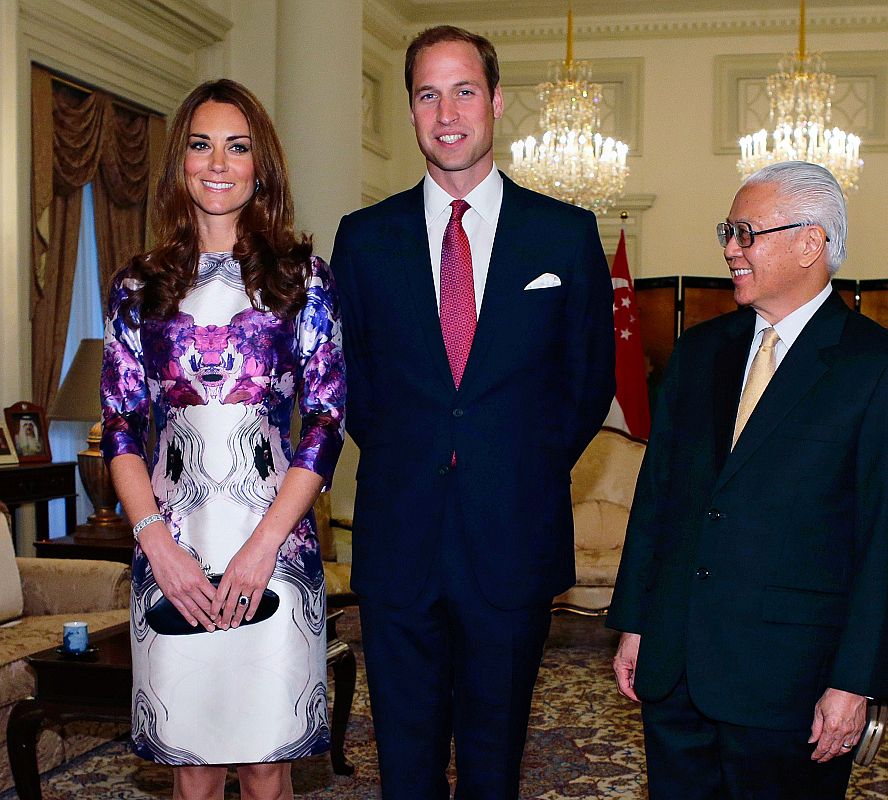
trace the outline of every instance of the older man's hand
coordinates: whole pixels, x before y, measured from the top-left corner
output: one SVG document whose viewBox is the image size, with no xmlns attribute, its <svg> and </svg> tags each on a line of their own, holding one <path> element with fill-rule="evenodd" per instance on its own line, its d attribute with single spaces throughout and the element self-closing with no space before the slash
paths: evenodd
<svg viewBox="0 0 888 800">
<path fill-rule="evenodd" d="M 640 702 L 634 690 L 634 680 L 636 663 L 639 649 L 641 636 L 637 634 L 624 632 L 621 636 L 617 651 L 613 660 L 613 666 L 619 691 L 628 698 L 636 702 Z"/>
<path fill-rule="evenodd" d="M 811 756 L 812 760 L 823 763 L 838 755 L 848 754 L 858 741 L 866 722 L 867 697 L 832 688 L 828 688 L 816 704 L 809 743 L 817 742 L 817 746 Z"/>
</svg>

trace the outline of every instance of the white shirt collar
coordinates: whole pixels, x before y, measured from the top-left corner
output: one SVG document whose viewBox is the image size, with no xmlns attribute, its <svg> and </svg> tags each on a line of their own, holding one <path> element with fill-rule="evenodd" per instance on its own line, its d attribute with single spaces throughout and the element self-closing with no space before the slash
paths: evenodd
<svg viewBox="0 0 888 800">
<path fill-rule="evenodd" d="M 488 176 L 463 198 L 489 225 L 496 225 L 499 215 L 503 186 L 502 177 L 494 163 Z M 427 225 L 446 211 L 455 198 L 438 185 L 427 170 L 424 181 L 423 188 L 426 221 Z"/>
<path fill-rule="evenodd" d="M 781 341 L 788 348 L 792 346 L 806 325 L 832 292 L 832 286 L 829 282 L 821 292 L 812 299 L 792 312 L 773 326 L 756 313 L 755 337 L 757 337 L 765 328 L 774 327 Z"/>
</svg>

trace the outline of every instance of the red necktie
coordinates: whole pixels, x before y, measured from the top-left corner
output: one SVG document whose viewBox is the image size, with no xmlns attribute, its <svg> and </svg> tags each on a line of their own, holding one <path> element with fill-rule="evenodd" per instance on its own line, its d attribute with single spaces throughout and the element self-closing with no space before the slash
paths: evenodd
<svg viewBox="0 0 888 800">
<path fill-rule="evenodd" d="M 455 386 L 459 388 L 471 347 L 477 321 L 471 251 L 469 241 L 462 224 L 462 217 L 471 206 L 464 200 L 455 200 L 451 203 L 452 213 L 443 237 L 440 276 L 441 291 L 440 314 L 443 337 Z"/>
</svg>

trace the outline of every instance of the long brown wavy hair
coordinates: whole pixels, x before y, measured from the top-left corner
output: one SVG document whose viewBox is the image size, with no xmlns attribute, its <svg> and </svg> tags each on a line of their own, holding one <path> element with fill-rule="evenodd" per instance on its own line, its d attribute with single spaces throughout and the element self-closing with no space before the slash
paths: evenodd
<svg viewBox="0 0 888 800">
<path fill-rule="evenodd" d="M 269 116 L 259 101 L 248 89 L 232 80 L 222 79 L 204 83 L 193 90 L 178 109 L 167 138 L 162 171 L 156 187 L 152 218 L 156 247 L 133 258 L 128 266 L 129 276 L 143 283 L 141 288 L 132 292 L 121 309 L 134 325 L 133 311 L 139 307 L 141 318 L 169 319 L 177 313 L 180 302 L 196 281 L 200 252 L 200 245 L 195 205 L 188 191 L 184 174 L 184 163 L 193 115 L 197 108 L 208 101 L 231 104 L 243 113 L 249 125 L 257 190 L 238 215 L 233 256 L 239 261 L 246 292 L 253 306 L 259 302 L 281 319 L 293 318 L 306 303 L 306 286 L 312 249 L 310 237 L 294 234 L 293 223 L 294 213 L 284 152 Z"/>
</svg>

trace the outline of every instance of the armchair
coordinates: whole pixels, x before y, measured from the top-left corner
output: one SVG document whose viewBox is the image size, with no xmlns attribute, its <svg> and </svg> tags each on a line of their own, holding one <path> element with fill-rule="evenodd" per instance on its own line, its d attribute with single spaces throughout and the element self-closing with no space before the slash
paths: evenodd
<svg viewBox="0 0 888 800">
<path fill-rule="evenodd" d="M 86 620 L 91 634 L 129 619 L 130 569 L 122 564 L 88 560 L 15 558 L 12 546 L 8 516 L 0 513 L 0 793 L 12 785 L 6 743 L 6 730 L 9 714 L 15 703 L 33 694 L 35 687 L 34 676 L 26 659 L 30 655 L 60 643 L 63 622 L 73 619 Z M 63 730 L 50 728 L 43 730 L 38 745 L 39 767 L 44 771 L 99 744 L 118 732 L 94 723 L 74 723 Z M 0 502 L 0 512 L 6 512 L 6 507 Z"/>
<path fill-rule="evenodd" d="M 553 611 L 567 611 L 592 616 L 604 615 L 609 605 L 624 543 L 628 518 L 637 478 L 646 446 L 644 442 L 615 429 L 603 428 L 590 443 L 572 471 L 572 500 L 574 519 L 577 584 L 553 600 Z"/>
</svg>

